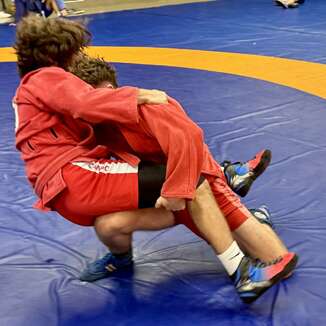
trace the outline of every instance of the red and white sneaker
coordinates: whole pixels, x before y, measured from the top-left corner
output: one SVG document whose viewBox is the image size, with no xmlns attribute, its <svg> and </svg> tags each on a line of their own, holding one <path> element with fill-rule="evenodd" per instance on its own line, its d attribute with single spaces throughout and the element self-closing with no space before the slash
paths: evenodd
<svg viewBox="0 0 326 326">
<path fill-rule="evenodd" d="M 242 260 L 239 266 L 231 278 L 242 301 L 248 304 L 253 302 L 258 299 L 261 295 L 274 285 L 278 283 L 288 275 L 292 273 L 296 266 L 298 259 L 297 254 L 290 252 L 268 264 L 262 262 L 258 260 L 254 261 L 245 256 Z"/>
<path fill-rule="evenodd" d="M 261 175 L 266 169 L 270 163 L 272 155 L 270 150 L 264 149 L 255 155 L 255 157 L 248 161 L 244 163 L 240 162 L 231 163 L 230 161 L 224 161 L 221 165 L 224 170 L 225 175 L 228 183 L 232 190 L 237 194 L 242 197 L 246 196 L 249 191 L 251 186 L 255 179 Z"/>
</svg>

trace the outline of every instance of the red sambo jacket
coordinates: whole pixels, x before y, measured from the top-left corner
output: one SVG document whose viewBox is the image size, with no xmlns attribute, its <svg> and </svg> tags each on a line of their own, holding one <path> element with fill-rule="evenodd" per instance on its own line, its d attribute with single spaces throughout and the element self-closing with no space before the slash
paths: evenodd
<svg viewBox="0 0 326 326">
<path fill-rule="evenodd" d="M 118 157 L 133 165 L 139 164 L 139 158 L 126 151 L 122 146 L 109 140 L 105 146 L 97 144 L 93 128 L 97 123 L 107 122 L 117 124 L 136 154 L 137 152 L 146 158 L 146 154 L 152 155 L 154 161 L 167 163 L 167 176 L 161 194 L 166 197 L 193 198 L 196 186 L 200 173 L 215 174 L 220 170 L 208 151 L 207 146 L 203 144 L 203 137 L 201 129 L 192 122 L 184 113 L 180 106 L 172 98 L 168 105 L 147 105 L 137 106 L 138 88 L 124 87 L 115 90 L 109 89 L 95 89 L 78 78 L 60 68 L 54 67 L 48 67 L 31 72 L 22 79 L 15 96 L 14 105 L 16 120 L 16 147 L 22 154 L 22 158 L 25 163 L 27 176 L 40 200 L 37 204 L 37 208 L 46 209 L 46 204 L 66 187 L 61 176 L 61 168 L 69 162 L 75 159 L 93 160 L 113 155 Z M 136 136 L 142 127 L 143 137 Z M 166 121 L 166 115 L 173 110 L 173 117 L 169 116 Z"/>
<path fill-rule="evenodd" d="M 13 102 L 16 118 L 16 146 L 25 162 L 26 174 L 40 200 L 36 206 L 44 210 L 47 203 L 65 188 L 65 184 L 61 176 L 61 168 L 69 162 L 77 158 L 90 159 L 97 159 L 110 156 L 110 149 L 104 145 L 97 146 L 92 125 L 104 121 L 112 121 L 122 123 L 137 123 L 139 118 L 137 104 L 138 88 L 124 87 L 115 90 L 105 89 L 95 89 L 75 76 L 58 67 L 49 67 L 34 71 L 24 76 L 18 88 Z M 129 153 L 113 153 L 133 165 L 138 165 L 139 159 Z"/>
<path fill-rule="evenodd" d="M 214 176 L 223 175 L 221 168 L 214 159 L 207 146 L 204 142 L 202 129 L 193 122 L 186 114 L 179 103 L 173 99 L 169 97 L 169 103 L 160 105 L 140 105 L 138 110 L 139 114 L 139 119 L 137 123 L 123 124 L 118 123 L 114 125 L 106 124 L 101 124 L 95 127 L 96 135 L 98 143 L 110 146 L 114 145 L 118 148 L 137 155 L 141 160 L 159 163 L 163 163 L 167 165 L 166 180 L 162 188 L 161 194 L 165 197 L 175 197 L 191 199 L 194 197 L 196 187 L 200 174 L 212 175 Z"/>
</svg>

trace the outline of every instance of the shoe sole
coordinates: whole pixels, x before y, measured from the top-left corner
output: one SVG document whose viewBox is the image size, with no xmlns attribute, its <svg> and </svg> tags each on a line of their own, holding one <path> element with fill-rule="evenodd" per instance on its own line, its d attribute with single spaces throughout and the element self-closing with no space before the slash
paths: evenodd
<svg viewBox="0 0 326 326">
<path fill-rule="evenodd" d="M 296 8 L 300 5 L 298 4 L 302 4 L 304 1 L 304 0 L 299 2 L 298 0 L 296 3 L 295 3 L 287 5 L 283 4 L 281 1 L 275 0 L 276 5 L 283 7 L 285 9 L 292 8 Z"/>
<path fill-rule="evenodd" d="M 256 167 L 252 170 L 253 174 L 251 178 L 251 182 L 246 183 L 242 188 L 237 190 L 237 194 L 242 197 L 245 197 L 249 191 L 254 180 L 255 180 L 266 170 L 270 163 L 272 158 L 272 154 L 270 150 L 264 150 L 264 151 L 259 162 Z"/>
<path fill-rule="evenodd" d="M 134 266 L 134 262 L 133 261 L 129 264 L 124 266 L 119 266 L 119 269 L 112 271 L 107 270 L 107 273 L 105 274 L 98 274 L 97 277 L 94 273 L 93 276 L 94 277 L 83 277 L 81 274 L 78 279 L 83 282 L 85 282 L 92 283 L 102 279 L 109 278 L 107 277 L 113 276 L 117 274 L 125 271 L 130 269 L 131 270 L 132 270 Z"/>
<path fill-rule="evenodd" d="M 269 165 L 271 161 L 272 157 L 272 154 L 270 150 L 264 150 L 264 153 L 263 153 L 260 161 L 257 166 L 253 169 L 253 174 L 254 172 L 253 178 L 254 180 L 258 178 L 266 169 Z"/>
<path fill-rule="evenodd" d="M 298 260 L 298 256 L 295 254 L 285 267 L 282 272 L 281 272 L 271 279 L 272 283 L 270 287 L 262 289 L 255 297 L 241 297 L 242 301 L 247 304 L 251 304 L 255 301 L 268 290 L 272 287 L 277 284 L 281 281 L 293 271 L 297 264 Z"/>
</svg>

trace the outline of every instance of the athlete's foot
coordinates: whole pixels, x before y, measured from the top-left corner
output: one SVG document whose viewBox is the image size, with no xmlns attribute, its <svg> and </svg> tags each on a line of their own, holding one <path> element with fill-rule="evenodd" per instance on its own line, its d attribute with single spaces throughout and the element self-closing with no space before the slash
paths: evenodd
<svg viewBox="0 0 326 326">
<path fill-rule="evenodd" d="M 286 254 L 270 264 L 263 263 L 258 260 L 255 262 L 246 257 L 243 258 L 237 270 L 231 277 L 232 280 L 240 297 L 244 303 L 251 303 L 258 299 L 261 295 L 274 285 L 281 281 L 285 276 L 290 274 L 294 269 L 297 263 L 298 257 L 293 253 L 288 253 Z"/>
<path fill-rule="evenodd" d="M 97 260 L 87 265 L 87 266 L 82 272 L 79 278 L 82 281 L 93 282 L 97 280 L 105 278 L 109 276 L 113 273 L 122 269 L 131 268 L 133 264 L 132 255 L 131 252 L 124 255 L 120 255 L 116 256 L 111 253 L 106 254 L 103 258 Z"/>
<path fill-rule="evenodd" d="M 222 162 L 221 166 L 223 167 L 224 171 L 228 184 L 235 193 L 242 197 L 246 196 L 250 189 L 254 180 L 262 174 L 266 169 L 270 163 L 272 155 L 270 150 L 265 149 L 256 154 L 254 158 L 244 163 L 240 162 L 232 163 L 230 161 L 226 161 Z"/>
</svg>

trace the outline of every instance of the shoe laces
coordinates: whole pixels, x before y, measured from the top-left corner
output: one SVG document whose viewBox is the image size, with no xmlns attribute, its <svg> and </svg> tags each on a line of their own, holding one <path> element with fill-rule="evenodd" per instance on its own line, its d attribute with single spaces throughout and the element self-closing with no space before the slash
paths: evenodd
<svg viewBox="0 0 326 326">
<path fill-rule="evenodd" d="M 245 164 L 245 163 L 238 161 L 240 162 L 233 162 L 226 160 L 224 160 L 221 164 L 220 162 L 220 166 L 222 166 L 225 170 L 228 166 L 233 165 L 241 165 L 241 166 Z"/>
<path fill-rule="evenodd" d="M 103 265 L 104 262 L 106 264 L 107 263 L 110 258 L 111 260 L 112 254 L 113 253 L 107 253 L 106 255 L 99 259 L 95 261 L 95 265 L 99 266 Z"/>
<path fill-rule="evenodd" d="M 264 262 L 259 259 L 256 259 L 252 260 L 253 265 L 258 268 L 262 268 L 266 267 L 271 266 L 280 262 L 281 260 L 282 262 L 283 257 L 281 256 L 277 258 L 268 262 Z"/>
</svg>

